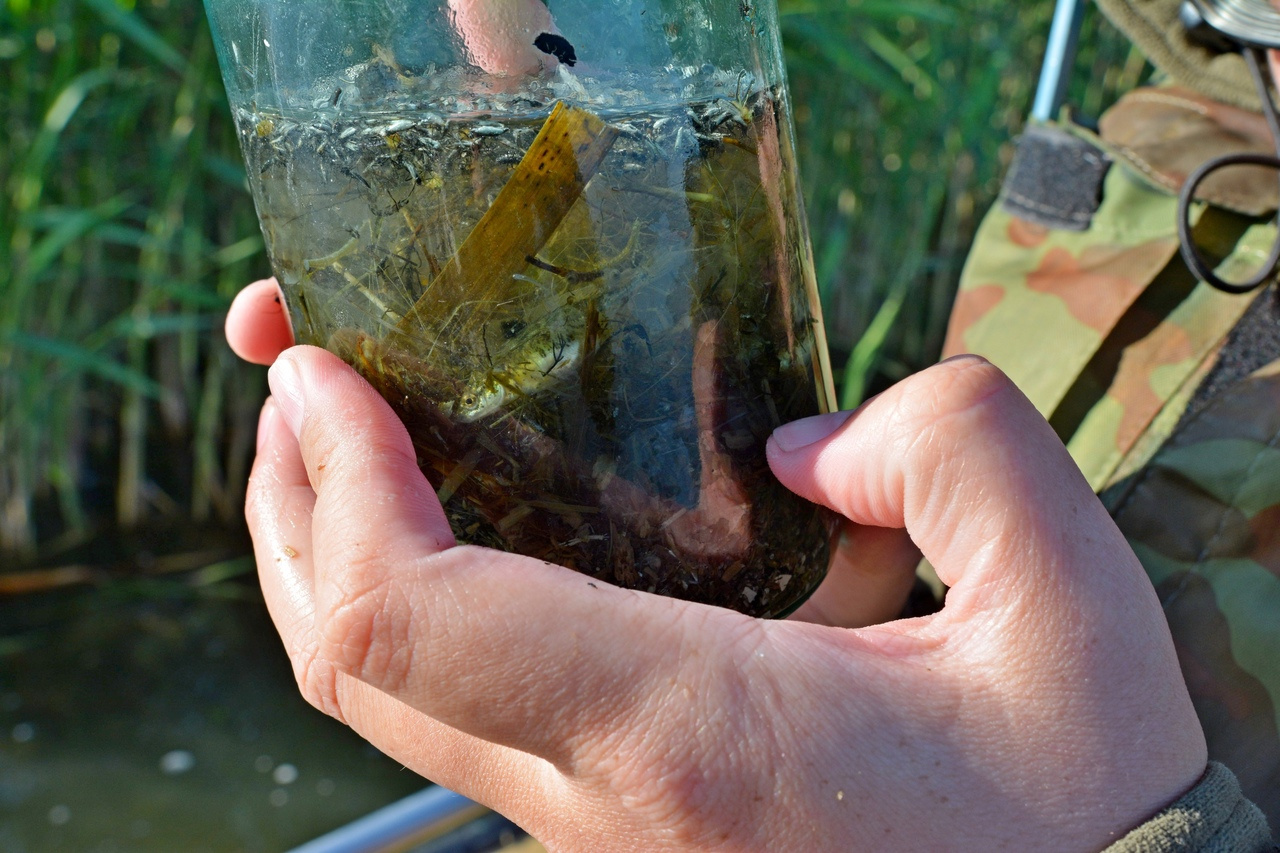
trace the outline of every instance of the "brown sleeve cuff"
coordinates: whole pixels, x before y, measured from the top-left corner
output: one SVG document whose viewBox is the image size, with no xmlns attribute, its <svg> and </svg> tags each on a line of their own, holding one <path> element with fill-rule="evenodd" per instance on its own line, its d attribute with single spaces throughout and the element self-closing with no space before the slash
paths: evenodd
<svg viewBox="0 0 1280 853">
<path fill-rule="evenodd" d="M 1265 816 L 1258 807 L 1244 797 L 1234 774 L 1223 765 L 1211 761 L 1199 782 L 1181 798 L 1107 848 L 1103 853 L 1264 853 L 1278 849 L 1272 841 Z"/>
</svg>

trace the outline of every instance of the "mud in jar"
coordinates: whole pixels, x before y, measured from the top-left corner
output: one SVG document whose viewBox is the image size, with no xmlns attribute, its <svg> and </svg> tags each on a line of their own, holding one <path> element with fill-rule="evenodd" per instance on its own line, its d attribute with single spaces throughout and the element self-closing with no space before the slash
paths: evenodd
<svg viewBox="0 0 1280 853">
<path fill-rule="evenodd" d="M 834 396 L 795 168 L 790 116 L 773 3 L 714 0 L 415 0 L 206 0 L 268 253 L 285 296 L 297 340 L 338 353 L 382 393 L 403 420 L 459 541 L 528 554 L 622 586 L 776 617 L 792 610 L 817 586 L 827 569 L 832 516 L 781 487 L 765 463 L 765 440 L 782 423 L 831 409 Z"/>
</svg>

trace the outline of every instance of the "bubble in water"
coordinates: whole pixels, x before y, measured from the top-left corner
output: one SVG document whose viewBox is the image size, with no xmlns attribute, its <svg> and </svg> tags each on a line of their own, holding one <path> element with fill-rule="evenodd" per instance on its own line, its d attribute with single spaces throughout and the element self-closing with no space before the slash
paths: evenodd
<svg viewBox="0 0 1280 853">
<path fill-rule="evenodd" d="M 298 779 L 299 773 L 296 767 L 292 764 L 284 763 L 275 768 L 273 775 L 273 780 L 280 785 L 290 785 Z"/>
<path fill-rule="evenodd" d="M 271 805 L 277 807 L 283 807 L 288 803 L 289 795 L 287 791 L 283 788 L 276 788 L 271 791 L 268 798 Z"/>
<path fill-rule="evenodd" d="M 189 750 L 173 750 L 160 757 L 160 770 L 167 775 L 178 775 L 189 771 L 195 767 L 195 757 Z"/>
<path fill-rule="evenodd" d="M 71 810 L 66 804 L 60 804 L 52 807 L 48 813 L 48 818 L 51 824 L 58 826 L 66 825 L 71 820 Z"/>
<path fill-rule="evenodd" d="M 23 722 L 15 725 L 11 732 L 11 736 L 14 742 L 19 743 L 27 743 L 33 740 L 35 736 L 35 727 L 32 723 Z"/>
<path fill-rule="evenodd" d="M 263 754 L 258 756 L 254 762 L 254 767 L 257 772 L 262 773 L 266 773 L 271 772 L 275 764 L 271 756 Z"/>
</svg>

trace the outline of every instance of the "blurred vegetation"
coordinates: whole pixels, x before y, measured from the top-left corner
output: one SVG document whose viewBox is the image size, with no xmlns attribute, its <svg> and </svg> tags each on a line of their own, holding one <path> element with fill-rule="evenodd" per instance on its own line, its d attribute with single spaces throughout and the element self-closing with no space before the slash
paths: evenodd
<svg viewBox="0 0 1280 853">
<path fill-rule="evenodd" d="M 130 530 L 162 518 L 237 528 L 263 383 L 262 370 L 237 363 L 220 336 L 221 315 L 239 286 L 268 272 L 201 4 L 196 0 L 0 0 L 0 109 L 7 127 L 0 153 L 0 302 L 0 568 L 57 564 L 103 530 Z M 963 255 L 979 218 L 993 198 L 1033 92 L 1052 11 L 1050 0 L 1011 5 L 996 0 L 780 0 L 798 128 L 801 167 L 835 360 L 848 404 L 936 358 Z M 1071 99 L 1093 116 L 1144 72 L 1140 58 L 1090 10 Z"/>
<path fill-rule="evenodd" d="M 106 525 L 131 528 L 156 515 L 225 522 L 237 519 L 263 383 L 258 371 L 236 364 L 219 336 L 220 316 L 240 285 L 267 270 L 204 17 L 199 0 L 140 5 L 112 0 L 5 0 L 0 10 L 0 65 L 9 84 L 0 89 L 0 110 L 6 116 L 7 142 L 0 150 L 0 235 L 0 404 L 0 548 L 26 561 L 53 557 Z"/>
<path fill-rule="evenodd" d="M 1054 7 L 1052 0 L 1011 5 L 997 0 L 779 0 L 796 115 L 800 165 L 831 347 L 846 407 L 936 360 L 961 268 L 978 222 L 994 199 L 1033 99 Z M 1096 118 L 1120 93 L 1134 87 L 1149 70 L 1141 55 L 1089 4 L 1067 102 L 1082 119 Z"/>
</svg>

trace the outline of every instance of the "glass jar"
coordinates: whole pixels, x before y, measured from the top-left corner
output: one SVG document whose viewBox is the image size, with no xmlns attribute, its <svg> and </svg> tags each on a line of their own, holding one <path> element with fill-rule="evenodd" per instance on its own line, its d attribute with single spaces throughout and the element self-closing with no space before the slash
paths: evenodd
<svg viewBox="0 0 1280 853">
<path fill-rule="evenodd" d="M 830 410 L 834 395 L 796 172 L 791 122 L 774 0 L 206 0 L 264 236 L 298 339 L 338 353 L 379 389 L 404 421 L 459 540 L 535 556 L 623 586 L 777 617 L 795 608 L 825 576 L 832 523 L 829 514 L 782 488 L 766 466 L 765 440 L 783 422 Z"/>
</svg>

